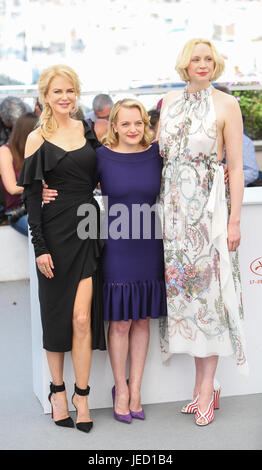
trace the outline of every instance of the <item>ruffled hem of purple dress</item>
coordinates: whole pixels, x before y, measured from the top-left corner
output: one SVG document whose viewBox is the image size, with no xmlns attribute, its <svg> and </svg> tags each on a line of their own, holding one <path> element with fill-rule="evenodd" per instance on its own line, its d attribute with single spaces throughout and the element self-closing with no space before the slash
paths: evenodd
<svg viewBox="0 0 262 470">
<path fill-rule="evenodd" d="M 152 280 L 129 282 L 108 281 L 108 280 L 104 282 L 103 289 L 104 311 L 104 320 L 107 321 L 136 320 L 149 318 L 156 318 L 167 315 L 166 294 L 165 284 L 164 281 L 158 280 Z"/>
</svg>

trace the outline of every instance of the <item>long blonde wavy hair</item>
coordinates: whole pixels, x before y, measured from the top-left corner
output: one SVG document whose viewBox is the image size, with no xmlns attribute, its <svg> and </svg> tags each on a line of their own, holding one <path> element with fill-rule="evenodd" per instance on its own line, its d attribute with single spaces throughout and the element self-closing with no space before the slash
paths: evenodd
<svg viewBox="0 0 262 470">
<path fill-rule="evenodd" d="M 140 143 L 143 147 L 147 148 L 153 142 L 152 133 L 150 129 L 150 119 L 146 110 L 142 103 L 135 99 L 129 98 L 117 101 L 111 110 L 109 120 L 108 130 L 106 134 L 102 140 L 102 144 L 110 148 L 113 148 L 118 145 L 119 139 L 118 135 L 115 131 L 113 126 L 117 124 L 117 118 L 119 110 L 123 107 L 126 108 L 138 108 L 141 114 L 142 121 L 144 122 L 144 133 L 143 138 Z"/>
<path fill-rule="evenodd" d="M 71 82 L 75 91 L 77 97 L 80 98 L 80 81 L 78 76 L 74 70 L 68 66 L 63 64 L 59 64 L 50 67 L 43 71 L 38 82 L 39 100 L 43 107 L 39 122 L 39 130 L 41 134 L 44 138 L 48 138 L 57 128 L 57 123 L 55 118 L 53 115 L 52 110 L 48 103 L 45 103 L 45 99 L 48 93 L 51 81 L 57 76 L 61 76 L 65 78 Z M 77 110 L 77 108 L 73 110 L 74 114 Z"/>
</svg>

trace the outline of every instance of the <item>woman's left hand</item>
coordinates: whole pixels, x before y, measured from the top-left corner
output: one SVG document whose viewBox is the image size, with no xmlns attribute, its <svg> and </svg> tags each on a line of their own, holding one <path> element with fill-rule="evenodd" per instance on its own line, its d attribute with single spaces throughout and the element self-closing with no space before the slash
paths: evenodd
<svg viewBox="0 0 262 470">
<path fill-rule="evenodd" d="M 228 225 L 228 240 L 227 238 L 228 244 L 228 250 L 231 251 L 235 252 L 238 247 L 239 247 L 240 243 L 241 236 L 240 229 L 240 223 L 238 222 L 229 222 Z"/>
</svg>

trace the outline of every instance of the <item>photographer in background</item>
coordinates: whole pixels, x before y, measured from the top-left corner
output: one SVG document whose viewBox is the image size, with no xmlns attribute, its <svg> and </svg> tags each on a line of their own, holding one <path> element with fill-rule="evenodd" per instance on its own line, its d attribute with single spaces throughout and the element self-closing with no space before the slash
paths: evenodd
<svg viewBox="0 0 262 470">
<path fill-rule="evenodd" d="M 94 122 L 95 122 L 100 119 L 108 120 L 109 118 L 110 112 L 113 106 L 113 101 L 109 95 L 105 94 L 97 94 L 93 100 L 92 107 L 93 109 L 89 112 L 87 114 L 85 118 L 86 120 L 90 119 Z"/>
</svg>

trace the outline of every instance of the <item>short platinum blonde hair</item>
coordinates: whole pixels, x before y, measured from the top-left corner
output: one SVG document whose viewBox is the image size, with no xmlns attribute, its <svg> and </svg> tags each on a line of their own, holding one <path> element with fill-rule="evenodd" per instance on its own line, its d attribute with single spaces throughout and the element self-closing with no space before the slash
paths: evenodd
<svg viewBox="0 0 262 470">
<path fill-rule="evenodd" d="M 68 66 L 63 64 L 59 64 L 50 67 L 43 71 L 40 77 L 38 82 L 39 100 L 43 107 L 43 110 L 40 116 L 40 132 L 43 137 L 49 137 L 57 128 L 57 124 L 50 107 L 45 101 L 45 99 L 49 91 L 51 81 L 56 77 L 60 76 L 70 81 L 72 84 L 77 97 L 80 98 L 80 81 L 78 76 L 74 70 Z M 77 107 L 73 112 L 73 113 L 77 112 Z"/>
<path fill-rule="evenodd" d="M 189 80 L 187 69 L 190 63 L 193 52 L 196 45 L 201 44 L 205 44 L 209 46 L 214 60 L 215 65 L 213 74 L 210 80 L 214 81 L 221 75 L 224 70 L 225 65 L 224 60 L 215 47 L 213 43 L 209 40 L 201 38 L 195 38 L 188 41 L 184 46 L 181 52 L 179 53 L 176 64 L 175 69 L 178 73 L 183 81 L 188 82 Z"/>
<path fill-rule="evenodd" d="M 136 108 L 140 111 L 142 120 L 144 124 L 144 134 L 142 139 L 140 143 L 143 147 L 147 148 L 152 142 L 152 133 L 150 129 L 150 119 L 148 114 L 145 108 L 142 103 L 135 99 L 129 98 L 117 101 L 111 110 L 109 120 L 108 130 L 106 134 L 102 140 L 102 144 L 111 148 L 115 147 L 118 144 L 119 140 L 118 134 L 115 132 L 114 127 L 117 123 L 117 119 L 118 113 L 121 108 Z"/>
</svg>

